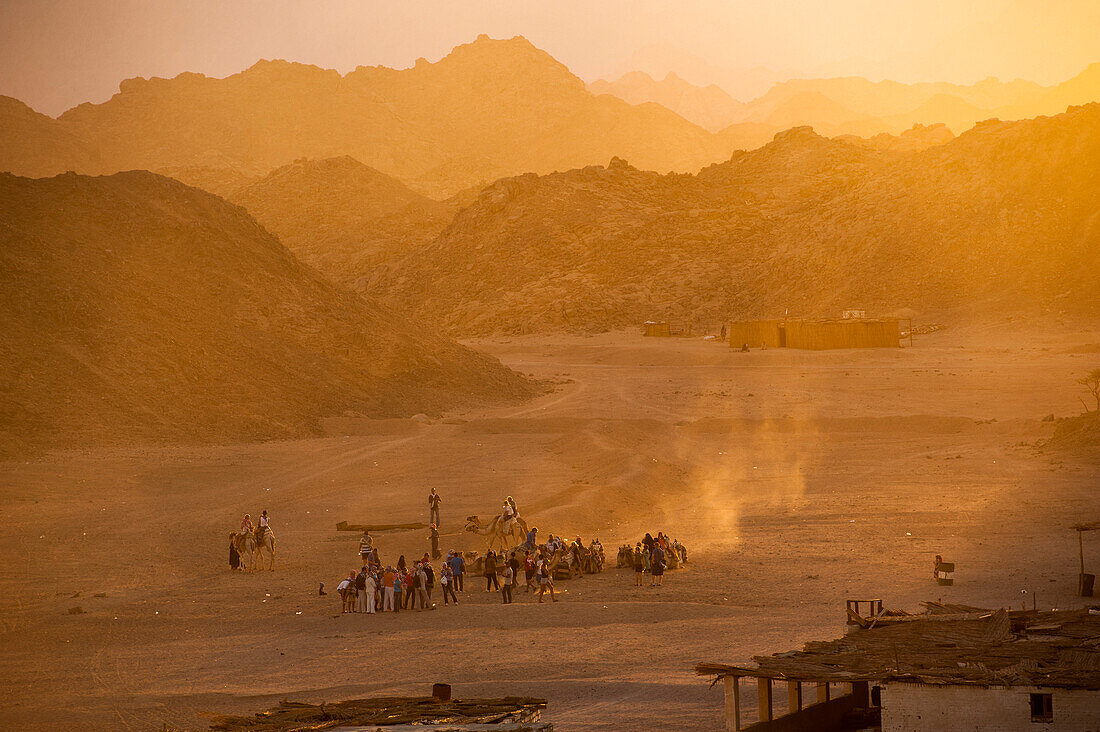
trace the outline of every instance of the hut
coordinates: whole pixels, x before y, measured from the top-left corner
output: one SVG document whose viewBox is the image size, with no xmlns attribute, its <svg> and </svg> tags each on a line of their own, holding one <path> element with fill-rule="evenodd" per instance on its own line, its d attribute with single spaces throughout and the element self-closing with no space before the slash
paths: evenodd
<svg viewBox="0 0 1100 732">
<path fill-rule="evenodd" d="M 672 335 L 671 330 L 671 324 L 668 322 L 663 322 L 647 321 L 643 327 L 644 336 L 649 337 L 669 337 Z"/>
<path fill-rule="evenodd" d="M 899 320 L 892 318 L 846 318 L 835 320 L 766 320 L 731 322 L 728 327 L 730 347 L 739 348 L 746 344 L 753 348 L 764 347 L 792 348 L 813 350 L 900 347 L 901 333 Z"/>
<path fill-rule="evenodd" d="M 735 732 L 831 731 L 869 729 L 885 732 L 962 732 L 976 729 L 1033 730 L 1036 723 L 1056 732 L 1096 730 L 1100 714 L 1100 611 L 1087 609 L 1059 611 L 989 611 L 928 603 L 925 614 L 883 613 L 879 603 L 877 613 L 839 640 L 808 643 L 803 650 L 754 658 L 754 665 L 698 664 L 696 672 L 724 682 L 727 730 Z M 756 681 L 757 721 L 742 727 L 741 685 L 743 680 Z M 776 681 L 787 686 L 786 705 L 778 715 L 772 690 Z M 816 696 L 808 704 L 802 692 L 807 684 Z"/>
</svg>

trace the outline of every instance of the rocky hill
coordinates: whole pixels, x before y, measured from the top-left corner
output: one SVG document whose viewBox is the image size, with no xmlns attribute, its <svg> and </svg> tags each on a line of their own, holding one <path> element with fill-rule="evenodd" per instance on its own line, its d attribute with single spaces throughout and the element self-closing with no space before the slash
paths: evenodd
<svg viewBox="0 0 1100 732">
<path fill-rule="evenodd" d="M 36 112 L 19 100 L 0 95 L 0 171 L 11 171 L 23 175 L 38 177 L 74 170 L 86 170 L 99 167 L 100 160 L 89 144 L 74 134 L 58 121 Z"/>
<path fill-rule="evenodd" d="M 56 158 L 58 145 L 29 146 L 24 156 L 4 165 L 15 173 L 40 175 L 72 170 L 93 174 L 133 169 L 198 170 L 227 167 L 265 172 L 303 158 L 320 159 L 347 155 L 389 175 L 411 182 L 437 199 L 505 175 L 566 169 L 625 154 L 641 166 L 662 170 L 692 170 L 730 155 L 725 142 L 659 105 L 633 106 L 611 96 L 595 96 L 563 65 L 521 37 L 497 41 L 482 35 L 433 64 L 422 59 L 412 68 L 361 67 L 343 76 L 332 70 L 282 61 L 264 61 L 222 80 L 188 72 L 171 79 L 131 79 L 121 82 L 119 93 L 103 104 L 81 104 L 54 120 L 42 117 L 39 127 L 48 122 L 95 153 L 95 160 Z M 16 129 L 0 114 L 0 146 L 14 146 Z"/>
<path fill-rule="evenodd" d="M 300 258 L 337 280 L 352 286 L 378 263 L 398 258 L 429 242 L 442 231 L 458 207 L 433 200 L 414 192 L 401 182 L 346 156 L 321 160 L 302 160 L 277 169 L 260 180 L 229 194 L 229 199 L 241 205 Z"/>
<path fill-rule="evenodd" d="M 877 312 L 969 307 L 1006 311 L 1081 308 L 1100 312 L 1100 207 L 1100 105 L 1092 104 L 1044 119 L 985 123 L 944 144 L 894 150 L 820 137 L 807 127 L 781 133 L 768 145 L 692 175 L 660 175 L 635 168 L 622 161 L 544 176 L 528 175 L 500 181 L 483 191 L 430 246 L 377 273 L 369 285 L 373 292 L 458 334 L 604 329 L 636 325 L 648 318 L 672 318 L 714 325 L 726 318 L 778 315 L 832 315 L 849 306 Z"/>
<path fill-rule="evenodd" d="M 8 455 L 30 450 L 126 440 L 234 441 L 307 435 L 318 429 L 321 418 L 351 412 L 371 416 L 430 414 L 459 406 L 519 399 L 535 392 L 531 384 L 493 360 L 417 326 L 331 282 L 301 262 L 239 207 L 207 193 L 145 171 L 96 178 L 67 174 L 47 179 L 28 179 L 0 173 L 0 394 L 0 451 Z"/>
</svg>

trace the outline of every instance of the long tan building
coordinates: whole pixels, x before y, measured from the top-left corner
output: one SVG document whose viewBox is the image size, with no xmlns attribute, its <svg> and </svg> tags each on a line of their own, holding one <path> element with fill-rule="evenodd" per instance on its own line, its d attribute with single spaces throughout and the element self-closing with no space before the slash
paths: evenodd
<svg viewBox="0 0 1100 732">
<path fill-rule="evenodd" d="M 899 320 L 891 318 L 849 318 L 833 320 L 761 320 L 732 322 L 727 325 L 730 347 L 741 348 L 746 345 L 752 348 L 791 348 L 815 350 L 861 348 L 900 347 L 901 333 Z"/>
</svg>

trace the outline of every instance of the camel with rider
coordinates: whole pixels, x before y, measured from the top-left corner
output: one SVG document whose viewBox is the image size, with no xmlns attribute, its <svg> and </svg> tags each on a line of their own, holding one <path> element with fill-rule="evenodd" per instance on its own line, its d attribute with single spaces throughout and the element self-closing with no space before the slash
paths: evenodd
<svg viewBox="0 0 1100 732">
<path fill-rule="evenodd" d="M 467 523 L 465 530 L 479 535 L 488 537 L 488 549 L 491 550 L 499 544 L 501 551 L 509 549 L 525 542 L 528 534 L 528 526 L 522 518 L 515 516 L 509 523 L 500 515 L 495 515 L 489 524 L 483 524 L 478 515 L 467 516 Z"/>
<path fill-rule="evenodd" d="M 246 571 L 253 571 L 264 568 L 266 554 L 269 571 L 274 569 L 275 540 L 271 528 L 263 528 L 253 531 L 231 532 L 229 536 L 240 558 L 241 568 Z"/>
</svg>

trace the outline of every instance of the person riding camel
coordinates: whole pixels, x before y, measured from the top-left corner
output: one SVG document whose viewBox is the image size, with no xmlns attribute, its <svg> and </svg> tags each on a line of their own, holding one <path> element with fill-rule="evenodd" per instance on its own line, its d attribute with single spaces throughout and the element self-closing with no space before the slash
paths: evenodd
<svg viewBox="0 0 1100 732">
<path fill-rule="evenodd" d="M 513 523 L 518 515 L 514 501 L 511 496 L 508 496 L 503 505 L 501 518 L 504 533 L 511 533 Z"/>
<path fill-rule="evenodd" d="M 256 531 L 257 537 L 258 540 L 262 540 L 265 535 L 270 531 L 269 517 L 265 508 L 259 518 L 259 524 Z"/>
<path fill-rule="evenodd" d="M 254 527 L 250 515 L 246 513 L 243 518 L 241 524 L 241 534 L 253 533 Z"/>
</svg>

